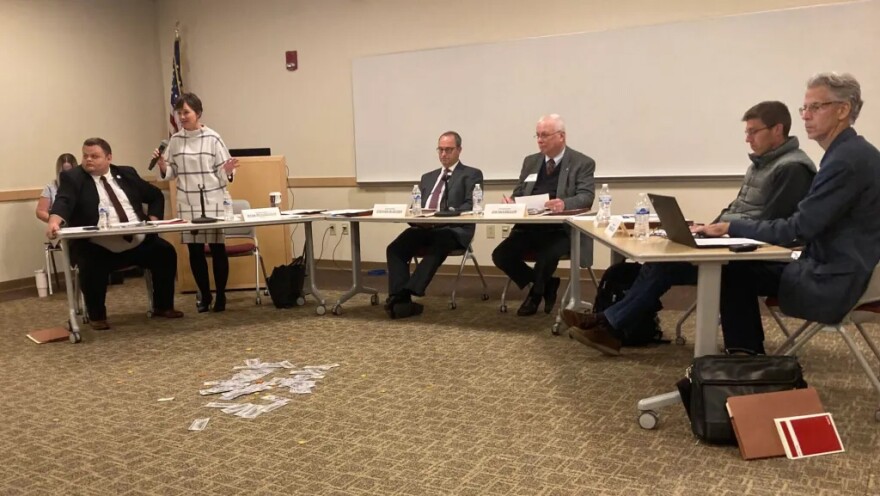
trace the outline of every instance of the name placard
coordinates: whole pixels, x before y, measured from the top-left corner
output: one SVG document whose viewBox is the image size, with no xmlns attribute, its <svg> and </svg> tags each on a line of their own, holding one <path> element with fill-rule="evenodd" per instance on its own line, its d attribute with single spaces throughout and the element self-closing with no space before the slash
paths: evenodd
<svg viewBox="0 0 880 496">
<path fill-rule="evenodd" d="M 408 206 L 407 204 L 375 204 L 373 208 L 373 212 L 372 216 L 378 218 L 405 218 L 407 214 Z"/>
<path fill-rule="evenodd" d="M 273 219 L 281 217 L 280 211 L 278 207 L 270 207 L 266 208 L 248 209 L 241 210 L 242 217 L 244 221 L 253 221 Z"/>
<path fill-rule="evenodd" d="M 486 204 L 484 210 L 484 218 L 521 218 L 526 216 L 526 204 L 522 203 L 520 204 Z"/>
<path fill-rule="evenodd" d="M 612 216 L 609 221 L 604 232 L 608 236 L 613 236 L 618 231 L 620 227 L 623 222 L 623 216 Z"/>
</svg>

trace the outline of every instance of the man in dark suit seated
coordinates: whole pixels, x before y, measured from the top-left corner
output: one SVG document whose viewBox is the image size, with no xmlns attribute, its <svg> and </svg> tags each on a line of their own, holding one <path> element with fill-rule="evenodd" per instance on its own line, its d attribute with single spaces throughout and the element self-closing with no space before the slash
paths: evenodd
<svg viewBox="0 0 880 496">
<path fill-rule="evenodd" d="M 509 201 L 521 196 L 548 194 L 550 199 L 544 206 L 554 212 L 588 208 L 592 206 L 595 193 L 594 180 L 595 160 L 567 146 L 564 122 L 558 114 L 541 117 L 537 124 L 535 137 L 541 152 L 525 157 L 519 180 Z M 518 316 L 535 315 L 543 297 L 545 312 L 549 314 L 556 302 L 560 279 L 553 276 L 561 257 L 570 254 L 569 230 L 561 225 L 516 225 L 509 235 L 492 253 L 493 262 L 522 289 L 531 284 L 530 292 L 517 311 Z M 528 252 L 536 255 L 534 268 L 529 267 L 523 259 Z M 592 256 L 590 243 L 583 246 Z"/>
<path fill-rule="evenodd" d="M 809 138 L 815 140 L 825 151 L 811 188 L 791 217 L 773 220 L 736 220 L 709 225 L 702 230 L 706 235 L 744 237 L 785 246 L 794 242 L 806 245 L 799 259 L 790 263 L 736 262 L 723 267 L 720 308 L 725 347 L 729 350 L 740 349 L 764 354 L 764 336 L 757 296 L 778 296 L 781 310 L 790 316 L 821 323 L 836 324 L 851 310 L 863 293 L 880 258 L 880 151 L 851 129 L 863 105 L 859 82 L 849 74 L 823 73 L 808 80 L 803 106 L 799 109 Z"/>
<path fill-rule="evenodd" d="M 736 219 L 765 219 L 787 218 L 797 211 L 797 205 L 807 194 L 816 171 L 815 165 L 800 148 L 798 137 L 789 136 L 792 121 L 790 112 L 786 105 L 777 101 L 764 101 L 748 109 L 741 120 L 745 123 L 745 140 L 754 152 L 748 156 L 751 160 L 737 197 L 718 216 L 713 222 L 728 221 Z M 687 262 L 660 262 L 643 264 L 635 281 L 624 297 L 600 313 L 579 312 L 567 309 L 563 311 L 563 319 L 570 327 L 569 336 L 583 344 L 597 349 L 607 355 L 619 355 L 622 332 L 662 308 L 659 298 L 674 285 L 697 285 L 697 267 Z"/>
<path fill-rule="evenodd" d="M 385 305 L 386 312 L 392 318 L 403 318 L 422 313 L 423 305 L 412 301 L 412 296 L 424 296 L 427 287 L 437 270 L 451 251 L 467 248 L 475 232 L 475 224 L 446 225 L 440 224 L 431 225 L 421 224 L 406 229 L 386 249 L 389 283 L 389 297 Z M 483 176 L 480 170 L 465 165 L 459 161 L 461 150 L 461 137 L 457 132 L 449 131 L 440 136 L 437 149 L 442 167 L 422 175 L 419 185 L 422 197 L 422 207 L 429 209 L 438 209 L 442 200 L 448 196 L 448 208 L 457 211 L 472 211 L 472 197 L 474 186 L 483 182 Z M 409 270 L 410 261 L 421 250 L 425 250 L 424 256 L 411 276 Z M 448 186 L 448 194 L 443 193 Z"/>
<path fill-rule="evenodd" d="M 84 141 L 82 165 L 61 173 L 59 188 L 51 210 L 46 235 L 52 240 L 60 227 L 96 226 L 99 222 L 99 208 L 108 210 L 110 224 L 139 220 L 162 220 L 164 213 L 164 196 L 160 190 L 142 179 L 132 167 L 113 165 L 111 146 L 102 138 L 91 138 Z M 109 329 L 106 313 L 105 301 L 109 272 L 127 266 L 136 265 L 150 270 L 152 274 L 154 311 L 154 317 L 181 318 L 183 313 L 174 309 L 173 300 L 177 257 L 173 247 L 155 234 L 141 235 L 130 236 L 107 236 L 72 240 L 71 249 L 79 267 L 82 290 L 92 328 L 96 330 Z M 148 214 L 143 213 L 143 204 L 148 205 Z"/>
</svg>

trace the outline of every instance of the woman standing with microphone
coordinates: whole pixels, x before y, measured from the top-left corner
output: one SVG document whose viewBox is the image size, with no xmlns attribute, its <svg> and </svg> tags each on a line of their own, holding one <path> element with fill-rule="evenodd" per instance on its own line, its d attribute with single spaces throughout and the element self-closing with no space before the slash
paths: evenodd
<svg viewBox="0 0 880 496">
<path fill-rule="evenodd" d="M 172 136 L 165 151 L 154 150 L 153 157 L 157 159 L 163 180 L 177 179 L 177 211 L 180 218 L 190 220 L 201 216 L 200 195 L 204 188 L 205 216 L 223 218 L 228 183 L 232 181 L 234 172 L 239 165 L 237 159 L 231 158 L 228 150 L 218 133 L 200 123 L 203 108 L 201 100 L 194 93 L 183 93 L 173 107 L 183 128 Z M 199 291 L 197 306 L 198 312 L 206 312 L 213 308 L 214 313 L 224 311 L 226 304 L 225 292 L 229 271 L 229 263 L 225 247 L 225 237 L 223 231 L 218 229 L 200 229 L 196 232 L 182 232 L 182 242 L 188 246 L 190 266 Z M 206 243 L 211 252 L 216 290 L 216 297 L 212 299 L 205 250 Z"/>
</svg>

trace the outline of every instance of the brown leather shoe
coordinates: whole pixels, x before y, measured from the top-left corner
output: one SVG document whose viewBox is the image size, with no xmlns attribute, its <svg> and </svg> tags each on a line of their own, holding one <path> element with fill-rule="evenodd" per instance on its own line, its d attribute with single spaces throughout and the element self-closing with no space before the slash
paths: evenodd
<svg viewBox="0 0 880 496">
<path fill-rule="evenodd" d="M 92 329 L 97 331 L 108 330 L 111 328 L 107 320 L 90 320 L 89 323 Z"/>
<path fill-rule="evenodd" d="M 158 310 L 153 312 L 153 317 L 159 317 L 172 319 L 175 318 L 180 318 L 184 316 L 183 312 L 173 309 L 169 309 L 167 310 Z"/>
<path fill-rule="evenodd" d="M 584 329 L 589 329 L 598 326 L 598 319 L 597 314 L 590 312 L 570 310 L 571 309 L 563 309 L 562 316 L 562 320 L 569 326 Z"/>
<path fill-rule="evenodd" d="M 607 325 L 601 324 L 593 328 L 585 330 L 575 328 L 569 329 L 569 337 L 576 340 L 585 345 L 593 348 L 608 356 L 620 356 L 621 341 L 613 335 Z"/>
</svg>

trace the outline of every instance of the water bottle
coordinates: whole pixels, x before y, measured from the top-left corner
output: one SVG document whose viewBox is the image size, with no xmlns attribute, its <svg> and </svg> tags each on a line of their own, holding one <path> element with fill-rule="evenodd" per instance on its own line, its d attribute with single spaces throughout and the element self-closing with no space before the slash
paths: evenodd
<svg viewBox="0 0 880 496">
<path fill-rule="evenodd" d="M 412 205 L 411 212 L 413 216 L 417 216 L 421 215 L 422 206 L 422 198 L 421 191 L 418 185 L 414 185 L 412 191 Z"/>
<path fill-rule="evenodd" d="M 640 193 L 635 209 L 635 233 L 638 240 L 643 241 L 648 238 L 649 228 L 650 204 L 646 193 Z"/>
<path fill-rule="evenodd" d="M 483 192 L 480 184 L 475 184 L 472 195 L 472 210 L 475 215 L 482 215 L 484 209 L 483 206 Z"/>
<path fill-rule="evenodd" d="M 599 209 L 596 218 L 596 223 L 599 225 L 607 225 L 610 220 L 611 214 L 611 210 L 612 196 L 607 183 L 602 185 L 598 196 L 599 202 Z"/>
<path fill-rule="evenodd" d="M 231 197 L 228 190 L 224 190 L 224 198 L 223 202 L 224 212 L 224 220 L 229 221 L 234 220 L 234 214 L 233 203 Z"/>
<path fill-rule="evenodd" d="M 100 206 L 99 211 L 98 228 L 104 230 L 102 229 L 107 229 L 110 227 L 109 216 L 109 212 L 107 208 Z"/>
</svg>

